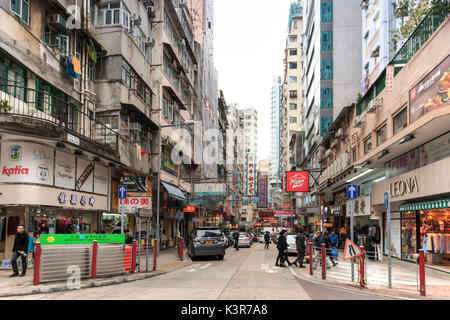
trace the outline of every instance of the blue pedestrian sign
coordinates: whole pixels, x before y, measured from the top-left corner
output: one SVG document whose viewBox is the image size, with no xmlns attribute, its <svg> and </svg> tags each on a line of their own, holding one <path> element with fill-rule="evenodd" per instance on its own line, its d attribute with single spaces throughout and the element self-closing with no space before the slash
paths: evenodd
<svg viewBox="0 0 450 320">
<path fill-rule="evenodd" d="M 118 189 L 118 193 L 119 199 L 126 199 L 127 197 L 127 186 L 125 185 L 119 185 Z"/>
<path fill-rule="evenodd" d="M 350 199 L 356 199 L 357 197 L 357 185 L 347 185 L 347 198 Z"/>
<path fill-rule="evenodd" d="M 389 194 L 390 193 L 386 192 L 384 194 L 384 205 L 387 210 L 389 207 Z"/>
</svg>

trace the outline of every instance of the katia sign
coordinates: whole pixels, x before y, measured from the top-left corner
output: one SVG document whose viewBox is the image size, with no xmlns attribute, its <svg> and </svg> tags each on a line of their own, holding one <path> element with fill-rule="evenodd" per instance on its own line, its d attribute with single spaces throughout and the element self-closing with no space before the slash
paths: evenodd
<svg viewBox="0 0 450 320">
<path fill-rule="evenodd" d="M 287 172 L 286 175 L 286 191 L 289 192 L 308 192 L 309 190 L 309 172 L 307 171 L 301 171 L 299 172 Z"/>
<path fill-rule="evenodd" d="M 5 166 L 3 166 L 2 175 L 10 176 L 13 175 L 28 175 L 29 173 L 29 169 L 27 168 L 22 168 L 22 166 L 19 166 L 19 165 L 14 168 L 8 168 Z"/>
</svg>

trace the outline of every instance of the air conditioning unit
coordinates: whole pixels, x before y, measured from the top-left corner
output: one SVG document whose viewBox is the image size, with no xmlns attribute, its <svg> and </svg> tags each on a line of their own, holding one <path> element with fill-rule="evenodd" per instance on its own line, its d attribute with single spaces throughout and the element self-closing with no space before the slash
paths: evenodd
<svg viewBox="0 0 450 320">
<path fill-rule="evenodd" d="M 140 16 L 136 16 L 136 14 L 132 14 L 134 15 L 131 15 L 130 20 L 134 22 L 132 23 L 137 26 L 137 25 L 141 25 L 142 21 L 141 17 Z"/>
<path fill-rule="evenodd" d="M 142 128 L 141 124 L 139 123 L 130 123 L 129 129 L 133 131 L 136 131 L 141 132 Z"/>
<path fill-rule="evenodd" d="M 362 123 L 362 121 L 361 116 L 357 116 L 355 119 L 355 123 L 354 127 L 359 128 L 361 127 Z"/>
<path fill-rule="evenodd" d="M 336 132 L 335 137 L 340 138 L 338 137 L 342 137 L 344 135 L 343 128 L 339 128 Z"/>
<path fill-rule="evenodd" d="M 145 40 L 144 44 L 147 46 L 152 47 L 154 47 L 156 44 L 156 42 L 154 38 L 149 37 L 148 36 Z"/>
<path fill-rule="evenodd" d="M 154 6 L 149 6 L 145 9 L 147 9 L 147 13 L 150 19 L 151 18 L 156 18 L 156 11 Z"/>
<path fill-rule="evenodd" d="M 361 4 L 361 8 L 364 10 L 367 10 L 369 5 L 368 0 L 363 0 Z"/>
</svg>

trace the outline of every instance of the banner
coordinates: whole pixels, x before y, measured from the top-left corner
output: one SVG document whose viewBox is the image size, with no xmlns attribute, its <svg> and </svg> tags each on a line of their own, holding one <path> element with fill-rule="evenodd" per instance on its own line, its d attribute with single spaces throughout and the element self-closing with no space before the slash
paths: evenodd
<svg viewBox="0 0 450 320">
<path fill-rule="evenodd" d="M 302 171 L 298 172 L 286 172 L 286 191 L 289 192 L 308 192 L 309 190 L 309 172 L 307 171 Z"/>
<path fill-rule="evenodd" d="M 125 213 L 134 213 L 138 212 L 139 209 L 152 209 L 152 198 L 150 197 L 128 197 L 125 199 L 119 199 L 119 211 L 122 207 Z"/>
<path fill-rule="evenodd" d="M 256 195 L 255 185 L 256 177 L 256 155 L 254 154 L 248 154 L 247 157 L 247 195 L 251 197 Z"/>
<path fill-rule="evenodd" d="M 177 168 L 175 164 L 173 162 L 171 157 L 171 153 L 173 148 L 166 145 L 162 145 L 161 160 L 161 167 L 166 171 L 174 175 L 177 175 Z"/>
<path fill-rule="evenodd" d="M 259 199 L 258 206 L 260 208 L 266 208 L 267 206 L 267 184 L 268 178 L 267 174 L 258 172 L 258 195 Z"/>
<path fill-rule="evenodd" d="M 295 215 L 295 210 L 274 210 L 274 217 L 294 217 Z"/>
<path fill-rule="evenodd" d="M 194 185 L 194 195 L 197 196 L 224 196 L 227 194 L 226 185 L 222 183 L 198 183 Z"/>
<path fill-rule="evenodd" d="M 410 124 L 414 122 L 425 114 L 435 109 L 445 107 L 450 105 L 450 55 L 432 71 L 418 84 L 414 88 L 410 90 L 409 96 Z"/>
<path fill-rule="evenodd" d="M 92 244 L 95 239 L 98 244 L 125 244 L 125 234 L 41 234 L 40 241 L 41 245 L 59 245 L 82 244 Z"/>
</svg>

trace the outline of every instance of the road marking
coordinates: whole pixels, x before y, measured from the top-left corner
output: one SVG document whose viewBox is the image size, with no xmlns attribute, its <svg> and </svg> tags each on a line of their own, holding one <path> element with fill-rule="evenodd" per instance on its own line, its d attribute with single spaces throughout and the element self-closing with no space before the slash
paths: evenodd
<svg viewBox="0 0 450 320">
<path fill-rule="evenodd" d="M 277 270 L 276 270 L 272 267 L 267 264 L 261 264 L 261 269 L 268 273 L 276 273 L 279 271 Z"/>
<path fill-rule="evenodd" d="M 211 266 L 213 264 L 209 263 L 203 266 L 199 267 L 199 269 L 203 269 L 202 270 L 207 268 Z"/>
</svg>

